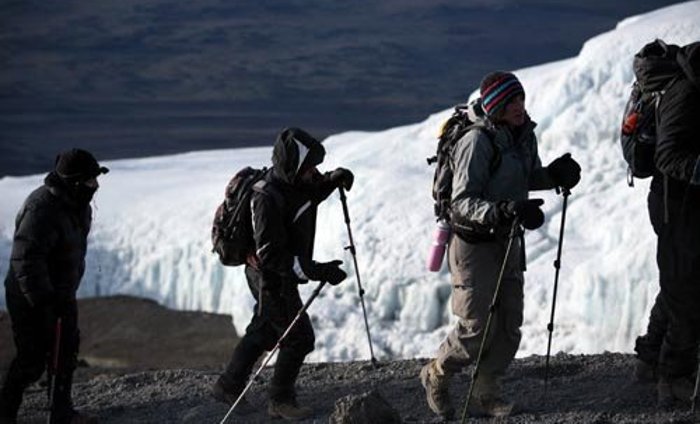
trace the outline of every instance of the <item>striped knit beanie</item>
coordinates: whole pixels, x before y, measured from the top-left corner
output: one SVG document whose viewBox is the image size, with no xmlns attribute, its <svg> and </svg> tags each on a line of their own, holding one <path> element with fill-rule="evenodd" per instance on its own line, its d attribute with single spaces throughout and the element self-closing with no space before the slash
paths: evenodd
<svg viewBox="0 0 700 424">
<path fill-rule="evenodd" d="M 482 102 L 482 107 L 488 116 L 492 116 L 507 105 L 511 100 L 519 95 L 525 95 L 523 87 L 515 75 L 509 72 L 498 71 L 487 75 L 482 81 L 480 87 L 480 91 Z"/>
</svg>

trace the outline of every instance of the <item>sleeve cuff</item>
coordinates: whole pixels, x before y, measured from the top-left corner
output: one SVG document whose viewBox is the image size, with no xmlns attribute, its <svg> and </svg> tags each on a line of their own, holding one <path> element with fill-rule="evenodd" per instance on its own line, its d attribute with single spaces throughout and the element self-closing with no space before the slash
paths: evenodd
<svg viewBox="0 0 700 424">
<path fill-rule="evenodd" d="M 294 273 L 299 279 L 304 280 L 309 280 L 308 275 L 307 277 L 303 270 L 298 256 L 294 257 L 293 267 L 293 271 Z"/>
</svg>

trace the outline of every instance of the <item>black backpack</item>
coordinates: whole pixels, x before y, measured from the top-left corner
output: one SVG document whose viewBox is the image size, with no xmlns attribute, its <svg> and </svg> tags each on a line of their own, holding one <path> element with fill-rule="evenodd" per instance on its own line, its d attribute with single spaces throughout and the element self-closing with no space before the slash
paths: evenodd
<svg viewBox="0 0 700 424">
<path fill-rule="evenodd" d="M 474 126 L 476 118 L 484 115 L 479 98 L 467 104 L 460 104 L 456 106 L 452 115 L 443 125 L 438 140 L 436 155 L 426 159 L 429 165 L 437 163 L 433 178 L 432 195 L 435 202 L 434 207 L 434 213 L 438 220 L 444 220 L 450 223 L 450 208 L 452 189 L 453 170 L 451 164 L 451 156 L 455 143 L 459 140 Z M 494 142 L 495 153 L 490 165 L 491 173 L 500 165 L 500 153 Z M 489 139 L 493 142 L 493 135 L 484 129 Z"/>
<path fill-rule="evenodd" d="M 682 71 L 676 59 L 678 47 L 673 45 L 666 45 L 662 40 L 656 40 L 646 46 L 635 55 L 634 62 L 634 70 L 636 78 L 628 101 L 626 105 L 621 126 L 620 141 L 623 155 L 628 165 L 628 185 L 633 186 L 633 178 L 647 178 L 653 175 L 655 170 L 654 158 L 656 147 L 656 138 L 657 109 L 665 92 L 679 77 Z"/>
<path fill-rule="evenodd" d="M 251 195 L 254 190 L 262 191 L 264 183 L 263 178 L 267 172 L 267 168 L 257 169 L 246 167 L 236 173 L 226 186 L 224 201 L 218 206 L 213 220 L 211 237 L 213 246 L 212 252 L 217 253 L 222 264 L 229 266 L 245 265 L 247 257 L 255 252 L 255 244 L 253 236 L 252 215 L 250 201 Z M 265 192 L 272 194 L 275 201 L 279 203 L 279 194 L 265 186 Z"/>
</svg>

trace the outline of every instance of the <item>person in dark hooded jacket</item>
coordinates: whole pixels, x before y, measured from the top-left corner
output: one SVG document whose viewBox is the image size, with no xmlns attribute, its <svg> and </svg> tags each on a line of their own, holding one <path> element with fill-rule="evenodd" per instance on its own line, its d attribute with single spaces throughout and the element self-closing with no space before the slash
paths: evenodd
<svg viewBox="0 0 700 424">
<path fill-rule="evenodd" d="M 17 216 L 9 269 L 5 281 L 6 301 L 11 320 L 17 354 L 8 371 L 0 395 L 0 423 L 15 423 L 25 388 L 40 378 L 55 345 L 57 318 L 61 319 L 62 324 L 57 368 L 54 372 L 55 385 L 49 423 L 95 422 L 95 418 L 76 412 L 72 406 L 71 396 L 72 378 L 77 362 L 79 339 L 76 293 L 85 269 L 87 238 L 91 224 L 91 200 L 98 187 L 97 177 L 109 170 L 98 164 L 92 154 L 79 148 L 61 153 L 57 158 L 55 169 L 46 176 L 44 184 L 29 195 Z"/>
<path fill-rule="evenodd" d="M 635 72 L 642 87 L 652 91 L 659 89 L 665 90 L 656 109 L 656 134 L 655 173 L 651 182 L 648 200 L 649 212 L 653 227 L 658 236 L 657 249 L 657 262 L 659 269 L 660 292 L 651 313 L 647 334 L 637 339 L 635 349 L 638 355 L 637 375 L 658 372 L 657 392 L 660 406 L 668 406 L 678 399 L 689 400 L 693 387 L 692 376 L 697 366 L 697 355 L 700 338 L 700 215 L 700 106 L 700 41 L 681 47 L 654 42 L 647 45 L 638 55 L 653 54 L 663 46 L 663 51 L 658 54 L 673 57 L 672 66 L 663 68 L 661 59 L 651 63 L 649 70 L 639 67 L 635 58 Z"/>
<path fill-rule="evenodd" d="M 243 337 L 235 349 L 229 364 L 212 388 L 213 396 L 224 403 L 233 404 L 244 388 L 255 364 L 264 351 L 273 349 L 278 340 L 301 308 L 302 304 L 297 286 L 310 280 L 338 284 L 347 277 L 338 260 L 320 263 L 313 260 L 317 208 L 338 186 L 350 190 L 354 176 L 348 169 L 340 168 L 322 175 L 316 167 L 323 162 L 325 150 L 320 142 L 303 130 L 289 127 L 280 133 L 274 146 L 272 158 L 273 167 L 253 188 L 251 204 L 256 252 L 249 256 L 245 271 L 251 293 L 257 302 L 252 319 Z M 286 338 L 279 351 L 269 389 L 269 414 L 273 417 L 300 419 L 311 415 L 311 409 L 299 406 L 296 399 L 295 382 L 305 357 L 314 349 L 314 333 L 309 316 L 305 312 Z M 245 403 L 236 408 L 239 413 L 250 412 L 251 406 Z"/>
</svg>

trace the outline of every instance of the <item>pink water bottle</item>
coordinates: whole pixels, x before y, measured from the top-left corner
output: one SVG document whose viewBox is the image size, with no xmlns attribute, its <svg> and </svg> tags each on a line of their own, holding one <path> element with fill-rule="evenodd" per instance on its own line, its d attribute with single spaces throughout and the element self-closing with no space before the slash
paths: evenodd
<svg viewBox="0 0 700 424">
<path fill-rule="evenodd" d="M 441 268 L 444 255 L 451 231 L 449 224 L 444 220 L 439 220 L 435 228 L 433 240 L 426 263 L 429 271 L 438 272 Z"/>
</svg>

